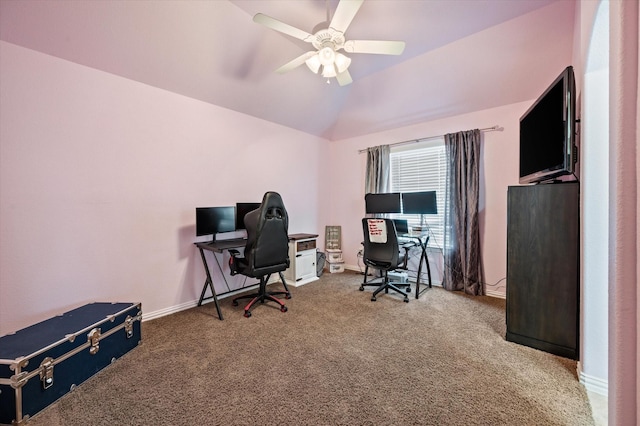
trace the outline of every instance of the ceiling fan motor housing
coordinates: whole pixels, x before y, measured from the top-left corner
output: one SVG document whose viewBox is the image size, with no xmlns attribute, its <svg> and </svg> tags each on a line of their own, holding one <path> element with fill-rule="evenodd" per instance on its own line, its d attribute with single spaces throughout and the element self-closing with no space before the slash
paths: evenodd
<svg viewBox="0 0 640 426">
<path fill-rule="evenodd" d="M 312 40 L 312 44 L 318 51 L 325 47 L 331 47 L 335 51 L 343 47 L 345 41 L 344 34 L 336 31 L 330 28 L 326 28 L 315 33 Z"/>
</svg>

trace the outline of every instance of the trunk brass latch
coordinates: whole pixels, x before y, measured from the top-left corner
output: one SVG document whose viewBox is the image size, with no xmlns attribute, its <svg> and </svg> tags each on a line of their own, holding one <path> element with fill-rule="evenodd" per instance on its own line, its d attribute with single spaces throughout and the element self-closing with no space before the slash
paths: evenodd
<svg viewBox="0 0 640 426">
<path fill-rule="evenodd" d="M 128 315 L 125 320 L 124 323 L 124 331 L 125 329 L 127 339 L 133 337 L 133 323 L 135 319 L 135 317 L 130 317 L 132 316 Z"/>
<path fill-rule="evenodd" d="M 90 344 L 90 346 L 89 351 L 91 355 L 95 355 L 99 350 L 99 345 L 101 334 L 101 329 L 99 328 L 93 328 L 88 334 L 88 340 Z"/>
<path fill-rule="evenodd" d="M 53 375 L 54 361 L 52 357 L 45 357 L 40 365 L 40 377 L 42 384 L 42 389 L 47 389 L 53 385 L 54 381 Z"/>
</svg>

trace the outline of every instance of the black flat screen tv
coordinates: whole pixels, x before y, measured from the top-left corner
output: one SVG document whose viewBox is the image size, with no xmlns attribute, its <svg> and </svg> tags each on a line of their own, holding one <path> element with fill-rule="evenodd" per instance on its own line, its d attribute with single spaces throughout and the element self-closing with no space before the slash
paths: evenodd
<svg viewBox="0 0 640 426">
<path fill-rule="evenodd" d="M 236 225 L 235 226 L 236 230 L 242 230 L 246 229 L 244 223 L 244 216 L 251 211 L 258 209 L 262 203 L 257 203 L 236 203 L 236 217 L 235 221 Z"/>
<path fill-rule="evenodd" d="M 230 232 L 235 231 L 235 208 L 232 206 L 227 206 L 223 207 L 196 207 L 196 236 L 200 236 L 213 235 L 213 240 L 215 240 L 215 235 L 218 233 Z"/>
<path fill-rule="evenodd" d="M 549 181 L 561 176 L 573 174 L 577 155 L 575 136 L 576 110 L 576 92 L 573 68 L 569 66 L 564 70 L 525 113 L 520 119 L 519 184 L 539 183 Z"/>
<path fill-rule="evenodd" d="M 436 191 L 425 191 L 423 192 L 412 192 L 402 193 L 402 210 L 403 214 L 437 214 Z"/>
<path fill-rule="evenodd" d="M 376 214 L 397 213 L 401 212 L 401 193 L 369 193 L 365 195 L 365 205 L 367 214 Z"/>
</svg>

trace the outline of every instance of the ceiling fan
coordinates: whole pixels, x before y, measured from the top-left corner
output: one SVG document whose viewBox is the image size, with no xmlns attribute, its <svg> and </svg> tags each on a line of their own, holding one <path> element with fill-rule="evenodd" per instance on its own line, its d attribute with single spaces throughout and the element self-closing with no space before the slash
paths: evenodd
<svg viewBox="0 0 640 426">
<path fill-rule="evenodd" d="M 312 44 L 315 50 L 304 53 L 276 70 L 279 74 L 285 73 L 303 64 L 307 65 L 311 71 L 328 79 L 335 77 L 340 86 L 348 85 L 353 81 L 348 70 L 352 60 L 338 50 L 343 50 L 348 53 L 357 53 L 399 55 L 403 52 L 406 44 L 402 41 L 352 40 L 345 40 L 345 32 L 361 6 L 364 0 L 340 0 L 331 21 L 327 10 L 327 21 L 319 24 L 313 29 L 313 34 L 304 31 L 261 13 L 255 14 L 253 21 L 280 32 Z"/>
</svg>

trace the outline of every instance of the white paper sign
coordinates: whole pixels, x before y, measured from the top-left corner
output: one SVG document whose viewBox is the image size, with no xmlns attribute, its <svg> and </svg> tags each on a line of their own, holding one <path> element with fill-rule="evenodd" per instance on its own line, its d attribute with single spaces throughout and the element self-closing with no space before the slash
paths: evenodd
<svg viewBox="0 0 640 426">
<path fill-rule="evenodd" d="M 368 224 L 369 240 L 373 243 L 387 243 L 387 234 L 386 223 L 384 219 L 367 219 Z"/>
</svg>

